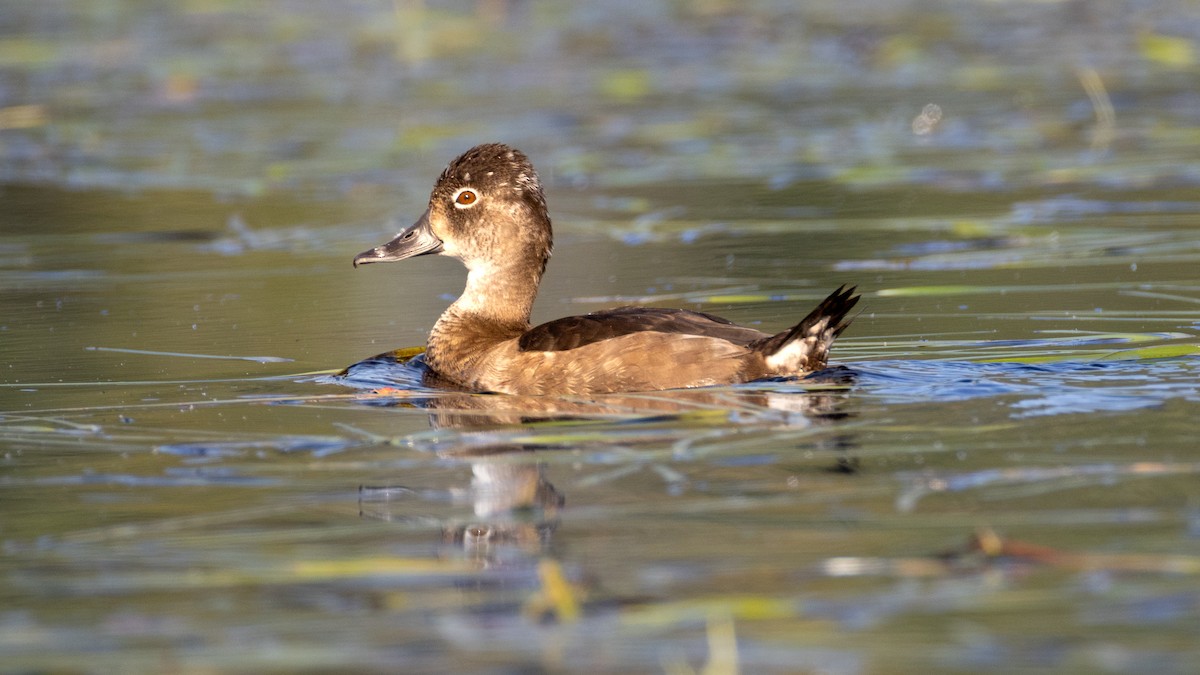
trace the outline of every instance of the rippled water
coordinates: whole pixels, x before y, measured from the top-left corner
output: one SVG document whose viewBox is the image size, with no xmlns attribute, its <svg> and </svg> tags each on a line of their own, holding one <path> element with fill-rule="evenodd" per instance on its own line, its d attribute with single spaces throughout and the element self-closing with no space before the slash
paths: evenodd
<svg viewBox="0 0 1200 675">
<path fill-rule="evenodd" d="M 1184 5 L 972 4 L 628 5 L 602 10 L 556 3 L 229 3 L 201 0 L 159 9 L 136 3 L 0 5 L 0 664 L 16 672 L 347 670 L 490 672 L 867 672 L 1037 669 L 1058 672 L 1191 672 L 1198 654 L 1200 326 L 1200 102 L 1195 91 L 1197 25 Z M 807 379 L 591 399 L 473 395 L 425 387 L 411 351 L 463 284 L 456 262 L 433 258 L 353 270 L 349 260 L 420 214 L 433 179 L 452 155 L 484 140 L 504 140 L 528 151 L 545 179 L 557 243 L 534 320 L 632 303 L 701 309 L 768 330 L 783 329 L 841 283 L 859 284 L 863 310 L 835 349 L 834 367 Z"/>
</svg>

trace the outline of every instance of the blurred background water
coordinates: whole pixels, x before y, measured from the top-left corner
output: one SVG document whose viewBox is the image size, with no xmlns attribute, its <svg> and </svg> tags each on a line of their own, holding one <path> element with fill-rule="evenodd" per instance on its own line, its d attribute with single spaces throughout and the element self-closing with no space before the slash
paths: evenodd
<svg viewBox="0 0 1200 675">
<path fill-rule="evenodd" d="M 491 672 L 867 672 L 997 670 L 1191 672 L 1200 607 L 1200 456 L 1196 447 L 1200 330 L 1200 16 L 1194 2 L 621 2 L 579 5 L 557 1 L 6 1 L 0 4 L 0 660 L 10 672 L 353 670 Z M 344 380 L 335 373 L 370 355 L 418 345 L 464 281 L 458 263 L 436 258 L 351 270 L 350 258 L 418 217 L 445 162 L 484 141 L 506 141 L 530 154 L 547 188 L 557 244 L 534 320 L 632 303 L 702 309 L 769 330 L 786 328 L 840 283 L 859 284 L 863 310 L 834 352 L 838 369 L 806 381 L 580 401 L 453 395 L 420 387 L 412 367 L 377 361 Z"/>
</svg>

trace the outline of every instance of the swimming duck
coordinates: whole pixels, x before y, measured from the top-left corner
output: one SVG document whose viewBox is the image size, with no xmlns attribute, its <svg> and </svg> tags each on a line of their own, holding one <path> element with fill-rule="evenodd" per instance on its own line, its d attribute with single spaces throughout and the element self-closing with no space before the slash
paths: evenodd
<svg viewBox="0 0 1200 675">
<path fill-rule="evenodd" d="M 825 367 L 830 346 L 851 322 L 847 315 L 859 299 L 854 288 L 839 287 L 795 326 L 774 335 L 734 324 L 714 315 L 681 309 L 625 307 L 563 318 L 531 327 L 530 312 L 552 248 L 551 223 L 539 177 L 527 156 L 505 144 L 482 144 L 469 150 L 450 163 L 434 185 L 425 214 L 391 240 L 354 257 L 354 266 L 436 254 L 458 258 L 469 270 L 465 290 L 436 322 L 428 339 L 425 362 L 440 379 L 472 390 L 525 395 L 631 392 L 730 384 L 777 376 L 796 376 Z"/>
</svg>

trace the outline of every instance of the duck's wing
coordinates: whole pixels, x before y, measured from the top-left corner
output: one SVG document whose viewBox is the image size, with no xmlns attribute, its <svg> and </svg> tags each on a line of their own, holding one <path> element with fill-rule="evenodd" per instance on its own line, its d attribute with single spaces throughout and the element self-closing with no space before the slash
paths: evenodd
<svg viewBox="0 0 1200 675">
<path fill-rule="evenodd" d="M 771 336 L 754 329 L 736 325 L 720 317 L 705 313 L 679 309 L 632 307 L 624 307 L 587 314 L 562 318 L 536 326 L 520 336 L 518 343 L 520 351 L 565 351 L 628 334 L 646 331 L 710 337 L 743 346 Z"/>
</svg>

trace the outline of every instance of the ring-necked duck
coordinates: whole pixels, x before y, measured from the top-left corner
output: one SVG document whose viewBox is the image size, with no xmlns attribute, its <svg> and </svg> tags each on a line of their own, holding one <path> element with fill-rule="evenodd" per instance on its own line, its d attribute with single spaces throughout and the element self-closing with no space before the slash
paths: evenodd
<svg viewBox="0 0 1200 675">
<path fill-rule="evenodd" d="M 772 336 L 709 314 L 679 309 L 625 307 L 555 320 L 535 327 L 529 324 L 531 309 L 552 248 L 552 229 L 541 185 L 527 156 L 504 144 L 485 144 L 472 148 L 449 164 L 434 186 L 427 210 L 416 223 L 388 242 L 354 257 L 354 265 L 402 260 L 420 255 L 439 254 L 459 258 L 469 270 L 465 290 L 436 322 L 427 341 L 426 364 L 444 380 L 475 390 L 517 394 L 589 394 L 656 390 L 737 383 L 768 377 L 799 375 L 825 367 L 830 346 L 849 324 L 848 314 L 859 299 L 853 288 L 839 287 L 794 327 Z"/>
</svg>

